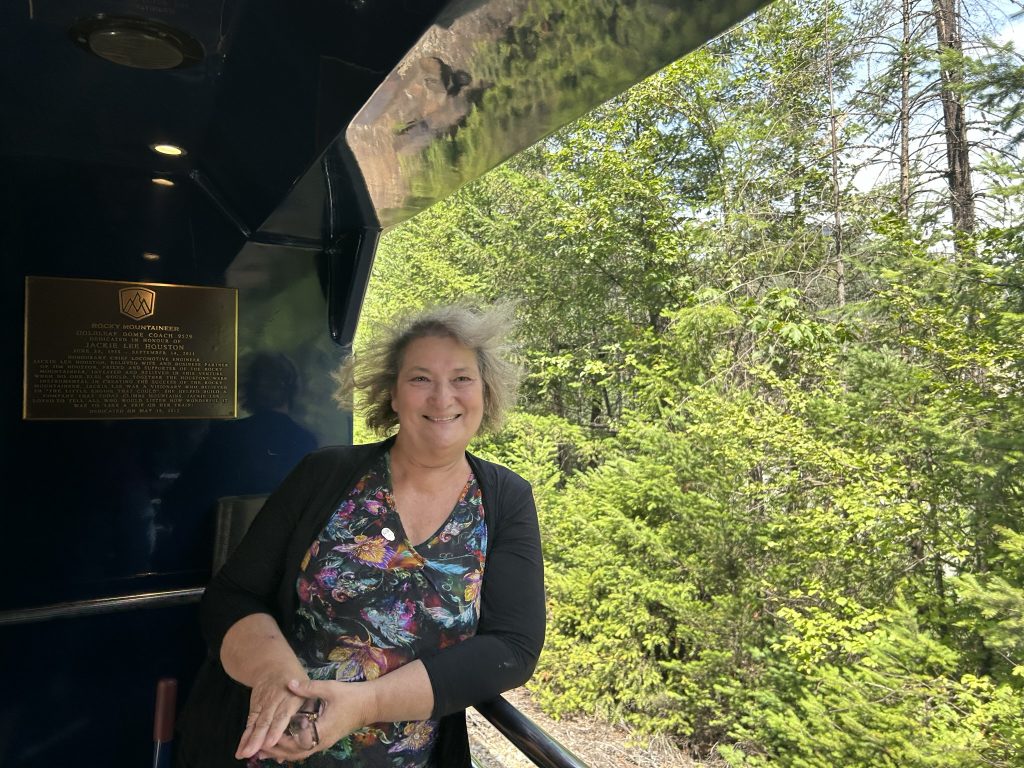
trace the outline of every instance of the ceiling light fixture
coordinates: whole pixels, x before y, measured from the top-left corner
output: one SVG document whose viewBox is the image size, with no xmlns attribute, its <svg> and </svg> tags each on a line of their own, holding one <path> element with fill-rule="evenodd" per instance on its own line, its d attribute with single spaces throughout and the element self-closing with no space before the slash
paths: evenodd
<svg viewBox="0 0 1024 768">
<path fill-rule="evenodd" d="M 160 143 L 156 143 L 151 145 L 150 146 L 151 150 L 157 153 L 168 156 L 179 157 L 188 153 L 182 148 L 172 144 Z"/>
<path fill-rule="evenodd" d="M 157 261 L 161 258 L 159 254 L 152 252 L 144 252 L 142 255 L 143 259 L 150 261 Z"/>
<path fill-rule="evenodd" d="M 152 183 L 159 186 L 170 187 L 176 186 L 172 180 L 162 177 L 152 177 Z"/>
<path fill-rule="evenodd" d="M 199 63 L 203 58 L 203 49 L 199 42 L 187 32 L 161 22 L 125 16 L 99 14 L 91 18 L 79 19 L 70 30 L 70 34 L 75 43 L 88 52 L 116 65 L 145 70 L 167 70 L 183 68 Z"/>
</svg>

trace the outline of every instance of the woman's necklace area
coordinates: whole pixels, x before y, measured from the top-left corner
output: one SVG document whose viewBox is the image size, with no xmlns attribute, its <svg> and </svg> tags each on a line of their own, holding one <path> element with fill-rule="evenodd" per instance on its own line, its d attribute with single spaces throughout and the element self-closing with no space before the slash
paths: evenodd
<svg viewBox="0 0 1024 768">
<path fill-rule="evenodd" d="M 449 516 L 460 500 L 471 471 L 466 460 L 453 463 L 450 467 L 409 472 L 399 456 L 399 475 L 403 477 L 396 482 L 393 449 L 386 454 L 388 481 L 391 488 L 394 511 L 410 544 L 415 546 L 426 541 L 433 532 L 437 531 Z M 429 478 L 429 473 L 437 470 L 439 479 L 425 489 L 407 481 L 413 474 Z M 388 539 L 387 533 L 382 529 L 382 535 Z M 396 532 L 386 529 L 394 537 Z"/>
</svg>

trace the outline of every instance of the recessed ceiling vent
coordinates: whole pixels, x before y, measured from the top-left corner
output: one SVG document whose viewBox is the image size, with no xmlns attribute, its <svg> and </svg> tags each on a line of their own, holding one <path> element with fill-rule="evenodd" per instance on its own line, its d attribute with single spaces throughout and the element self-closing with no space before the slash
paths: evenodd
<svg viewBox="0 0 1024 768">
<path fill-rule="evenodd" d="M 201 45 L 188 34 L 161 22 L 136 18 L 100 15 L 77 22 L 71 29 L 72 40 L 94 55 L 118 65 L 147 70 L 166 70 L 190 66 L 200 61 L 203 54 Z"/>
</svg>

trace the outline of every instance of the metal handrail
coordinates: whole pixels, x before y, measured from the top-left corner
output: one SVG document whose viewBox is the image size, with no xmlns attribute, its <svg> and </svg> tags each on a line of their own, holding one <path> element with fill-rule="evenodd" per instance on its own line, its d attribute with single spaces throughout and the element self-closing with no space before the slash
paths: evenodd
<svg viewBox="0 0 1024 768">
<path fill-rule="evenodd" d="M 199 602 L 205 589 L 200 587 L 82 600 L 0 612 L 0 626 L 34 623 L 56 619 L 70 618 L 127 611 L 143 608 L 153 608 Z"/>
<path fill-rule="evenodd" d="M 499 696 L 492 700 L 474 706 L 492 725 L 539 768 L 589 768 L 583 762 L 506 700 Z"/>
</svg>

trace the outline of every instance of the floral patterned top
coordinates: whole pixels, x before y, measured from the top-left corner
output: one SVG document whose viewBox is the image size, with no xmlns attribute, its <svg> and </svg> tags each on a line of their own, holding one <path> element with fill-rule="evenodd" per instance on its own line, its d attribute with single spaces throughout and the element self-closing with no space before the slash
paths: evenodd
<svg viewBox="0 0 1024 768">
<path fill-rule="evenodd" d="M 386 453 L 345 498 L 305 555 L 297 583 L 299 601 L 292 645 L 313 680 L 361 681 L 376 678 L 429 652 L 451 646 L 475 634 L 488 536 L 479 486 L 471 474 L 455 507 L 441 527 L 426 541 L 414 547 L 407 538 L 394 505 L 388 457 Z M 423 768 L 428 765 L 439 723 L 435 720 L 411 722 L 377 723 L 359 730 L 305 761 L 304 765 L 337 768 Z"/>
</svg>

